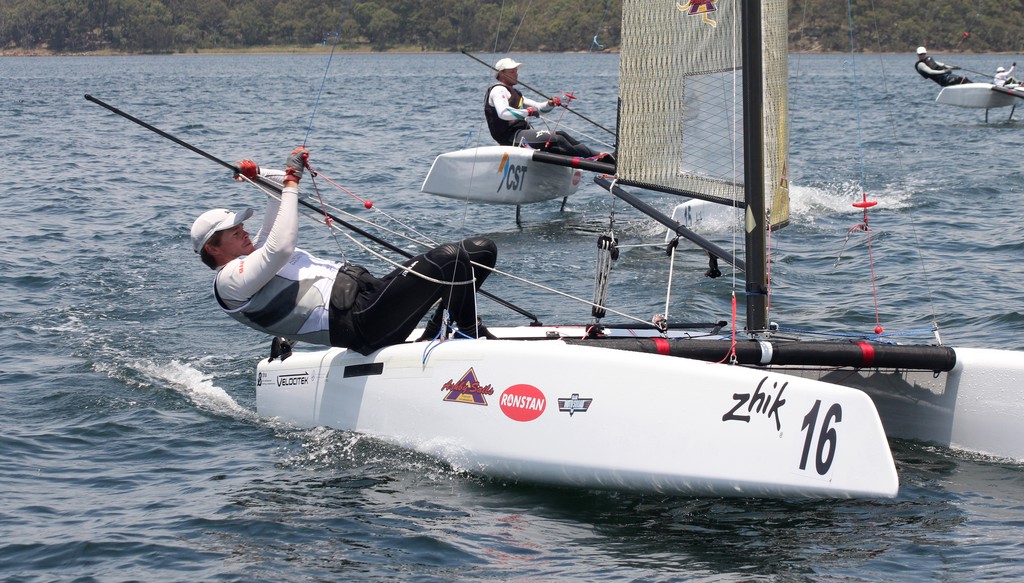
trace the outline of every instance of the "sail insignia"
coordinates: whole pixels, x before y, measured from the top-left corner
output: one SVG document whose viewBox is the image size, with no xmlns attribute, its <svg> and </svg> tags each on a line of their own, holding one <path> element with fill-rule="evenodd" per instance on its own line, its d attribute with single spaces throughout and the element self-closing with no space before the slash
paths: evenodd
<svg viewBox="0 0 1024 583">
<path fill-rule="evenodd" d="M 704 23 L 713 27 L 717 27 L 717 22 L 710 18 L 709 14 L 718 10 L 715 5 L 717 0 L 690 0 L 682 4 L 678 2 L 675 4 L 678 10 L 685 12 L 689 15 L 700 15 Z"/>
</svg>

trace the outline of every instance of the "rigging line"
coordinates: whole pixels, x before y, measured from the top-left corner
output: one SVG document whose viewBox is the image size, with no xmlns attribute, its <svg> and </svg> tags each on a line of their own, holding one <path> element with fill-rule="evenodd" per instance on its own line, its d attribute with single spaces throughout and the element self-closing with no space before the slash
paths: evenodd
<svg viewBox="0 0 1024 583">
<path fill-rule="evenodd" d="M 588 139 L 589 141 L 598 143 L 614 150 L 614 145 L 587 133 L 579 130 L 574 127 L 560 121 L 564 115 L 564 111 L 560 113 L 558 120 L 553 119 L 545 115 L 540 115 L 537 117 L 547 124 L 554 125 L 563 128 L 567 128 L 573 131 L 573 133 Z"/>
<path fill-rule="evenodd" d="M 496 54 L 501 30 L 501 25 L 504 12 L 505 5 L 505 1 L 502 0 L 501 6 L 499 12 L 499 18 L 497 26 L 495 33 L 495 39 L 492 52 Z"/>
<path fill-rule="evenodd" d="M 326 206 L 321 195 L 319 186 L 316 182 L 316 174 L 310 167 L 310 180 L 316 193 L 316 199 L 320 202 L 321 210 L 326 224 L 330 225 L 333 220 L 331 219 L 326 211 Z M 339 240 L 334 229 L 329 229 L 330 234 L 342 258 L 345 265 L 349 263 L 346 251 Z"/>
<path fill-rule="evenodd" d="M 848 16 L 850 27 L 850 62 L 852 75 L 853 89 L 853 95 L 855 114 L 855 123 L 859 157 L 860 178 L 859 183 L 861 192 L 864 192 L 866 179 L 866 169 L 864 155 L 863 139 L 861 119 L 860 100 L 860 93 L 858 89 L 853 25 L 852 8 L 852 3 L 848 0 Z"/>
<path fill-rule="evenodd" d="M 330 230 L 339 232 L 345 237 L 349 239 L 352 243 L 375 257 L 396 268 L 427 281 L 440 285 L 453 286 L 474 284 L 476 280 L 474 279 L 463 281 L 448 282 L 436 279 L 421 273 L 414 271 L 410 266 L 406 266 L 389 258 L 357 239 L 349 233 L 340 229 L 334 225 L 327 215 L 319 213 L 310 213 L 306 215 L 316 221 L 330 228 Z"/>
<path fill-rule="evenodd" d="M 510 41 L 509 46 L 506 52 L 511 52 L 516 38 L 523 24 L 532 4 L 532 0 L 529 0 L 526 8 L 523 13 L 522 17 Z"/>
<path fill-rule="evenodd" d="M 796 70 L 792 76 L 797 77 L 801 76 L 802 53 L 803 48 L 805 45 L 804 40 L 804 30 L 806 30 L 808 3 L 803 1 L 802 6 L 798 35 L 794 43 L 794 48 L 796 48 L 802 52 L 797 52 L 795 60 L 796 64 Z"/>
<path fill-rule="evenodd" d="M 570 294 L 512 274 L 499 269 L 474 262 L 471 263 L 476 267 L 487 269 L 494 273 L 537 288 L 590 306 L 603 308 L 609 312 L 637 322 L 647 324 L 647 320 L 624 313 L 586 300 Z M 313 212 L 303 213 L 312 220 L 328 225 L 331 229 L 340 231 L 356 245 L 375 256 L 392 265 L 405 269 L 402 265 L 391 260 L 381 255 L 357 240 L 349 234 L 343 231 L 337 223 L 345 223 L 335 217 L 333 222 L 329 224 L 325 220 L 322 212 L 300 198 L 300 202 Z M 277 196 L 258 184 L 252 183 L 270 196 Z M 352 217 L 378 227 L 381 227 L 365 219 Z M 405 236 L 411 242 L 426 246 L 422 243 Z M 478 290 L 478 293 L 484 294 L 484 290 Z M 432 280 L 430 281 L 437 283 L 445 283 Z"/>
<path fill-rule="evenodd" d="M 456 281 L 445 282 L 417 272 L 406 266 L 387 257 L 363 243 L 344 230 L 335 225 L 336 219 L 324 209 L 317 209 L 311 205 L 303 204 L 312 211 L 302 213 L 308 218 L 326 226 L 334 233 L 340 233 L 359 248 L 398 269 L 435 284 L 450 286 L 454 286 L 474 284 L 476 280 Z M 248 182 L 269 196 L 280 201 L 282 196 L 277 191 L 246 177 L 241 176 Z M 481 264 L 473 263 L 481 267 L 488 268 Z"/>
<path fill-rule="evenodd" d="M 375 223 L 329 204 L 324 203 L 327 208 L 347 214 L 354 219 L 370 224 L 390 234 L 418 244 L 426 248 L 437 245 L 436 241 L 427 235 L 418 231 L 414 226 L 407 223 L 390 214 L 368 200 L 360 197 L 321 172 L 311 169 L 313 176 L 322 178 L 338 189 L 348 194 L 353 198 L 361 202 L 365 209 L 371 210 L 419 237 L 425 239 L 427 243 L 420 242 L 395 230 L 385 228 L 381 224 Z"/>
<path fill-rule="evenodd" d="M 347 0 L 345 6 L 342 12 L 341 20 L 335 35 L 335 39 L 333 44 L 325 67 L 323 76 L 319 90 L 317 94 L 316 98 L 307 128 L 302 143 L 304 147 L 306 145 L 310 134 L 321 97 L 336 47 L 340 40 L 341 32 L 349 6 L 349 1 Z"/>
<path fill-rule="evenodd" d="M 731 25 L 732 55 L 731 94 L 726 102 L 732 105 L 732 123 L 743 122 L 743 100 L 741 86 L 742 76 L 736 72 L 740 69 L 742 56 L 741 27 L 741 18 L 733 18 Z M 741 160 L 744 146 L 742 133 L 735 131 L 729 131 L 732 143 L 731 154 L 732 176 L 737 178 L 737 182 L 742 182 L 743 170 L 741 166 Z M 734 257 L 738 255 L 741 249 L 741 239 L 744 235 L 741 231 L 745 209 L 736 206 L 733 215 L 735 219 L 730 229 L 731 241 L 731 249 Z M 739 270 L 732 270 L 730 287 L 734 303 L 736 291 L 740 286 L 739 277 Z M 734 331 L 737 326 L 735 308 L 734 304 L 731 325 Z M 771 280 L 768 278 L 768 291 L 771 292 Z"/>
<path fill-rule="evenodd" d="M 305 134 L 301 143 L 304 148 L 308 144 L 308 140 L 318 108 L 333 58 L 337 45 L 340 40 L 341 32 L 349 6 L 348 1 L 346 1 L 338 28 L 334 35 L 335 37 L 324 71 L 321 82 L 312 110 Z M 310 167 L 311 173 L 311 180 L 316 195 L 319 200 L 322 207 L 324 207 L 324 202 L 318 185 L 316 184 L 315 175 Z M 332 230 L 331 235 L 345 263 L 348 263 L 347 254 Z M 325 219 L 329 222 L 328 216 L 325 212 Z M 309 167 L 308 160 L 305 165 Z"/>
<path fill-rule="evenodd" d="M 893 104 L 897 102 L 892 99 L 882 99 L 886 105 L 883 110 L 889 119 L 888 127 L 892 133 L 892 145 L 895 152 L 895 159 L 899 168 L 898 179 L 904 193 L 909 194 L 911 190 L 904 179 L 907 175 L 899 146 L 900 139 L 896 129 L 899 125 L 894 114 Z M 918 232 L 916 216 L 911 205 L 906 211 L 910 221 L 911 231 L 915 241 L 915 248 L 921 267 L 922 273 L 929 274 L 929 268 L 922 251 L 922 239 Z M 929 310 L 938 335 L 937 318 L 933 293 L 931 285 L 926 285 L 925 290 L 927 295 Z M 889 87 L 884 61 L 879 57 L 879 64 L 882 70 L 880 77 L 883 90 L 883 96 L 890 96 L 895 93 Z M 869 4 L 872 18 L 871 22 L 875 29 L 874 39 L 881 38 L 877 21 L 874 17 L 877 13 L 875 9 L 873 0 Z M 877 45 L 874 52 L 878 55 L 882 54 Z"/>
<path fill-rule="evenodd" d="M 336 225 L 328 216 L 314 209 L 313 212 L 306 211 L 302 214 L 312 220 L 326 226 L 334 233 L 338 233 L 347 238 L 355 245 L 364 251 L 393 266 L 394 267 L 419 278 L 432 283 L 449 286 L 462 285 L 467 285 L 475 283 L 475 279 L 465 281 L 449 282 L 442 281 L 421 273 L 416 272 L 410 268 L 385 256 L 381 253 L 373 249 Z M 258 188 L 277 200 L 280 200 L 280 195 L 271 193 L 265 189 L 261 188 L 257 185 Z"/>
<path fill-rule="evenodd" d="M 604 51 L 605 47 L 598 42 L 598 37 L 603 27 L 606 20 L 611 0 L 606 0 L 603 12 L 601 18 L 598 20 L 594 35 L 590 46 L 588 49 L 588 54 L 592 54 L 596 46 L 598 51 Z M 605 144 L 601 143 L 613 151 L 617 148 L 613 145 Z M 559 116 L 559 120 L 563 119 L 565 111 L 563 111 Z"/>
<path fill-rule="evenodd" d="M 980 12 L 976 12 L 970 24 L 964 32 L 958 42 L 955 46 L 953 50 L 958 50 L 963 42 L 968 39 L 970 35 L 974 25 L 977 21 L 980 15 Z"/>
<path fill-rule="evenodd" d="M 676 254 L 678 247 L 677 245 L 671 247 L 670 253 L 669 268 L 667 280 L 665 302 L 664 312 L 663 313 L 665 318 L 668 319 L 670 315 L 670 301 Z M 675 241 L 678 241 L 678 237 L 676 237 Z"/>
<path fill-rule="evenodd" d="M 413 229 L 409 229 L 417 235 L 426 239 L 426 242 L 416 239 L 411 236 L 395 230 L 390 229 L 379 223 L 376 223 L 368 219 L 355 215 L 350 212 L 329 204 L 324 205 L 333 212 L 345 215 L 354 220 L 373 227 L 397 238 L 403 239 L 408 242 L 424 248 L 429 249 L 437 245 L 436 241 L 417 232 Z"/>
<path fill-rule="evenodd" d="M 90 95 L 86 94 L 85 99 L 94 103 L 191 151 L 231 170 L 233 174 L 241 175 L 240 169 L 235 165 L 202 150 L 168 133 Z M 340 223 L 348 229 L 394 252 L 407 258 L 412 258 L 412 254 L 350 223 L 332 215 L 328 217 L 336 223 Z M 480 288 L 478 293 L 536 322 L 538 318 L 528 311 L 515 305 Z M 257 176 L 256 182 L 263 187 L 279 192 L 282 186 L 264 177 Z M 315 211 L 317 207 L 299 197 L 298 203 Z"/>
<path fill-rule="evenodd" d="M 859 153 L 860 171 L 860 185 L 861 201 L 853 206 L 863 209 L 863 231 L 865 232 L 871 277 L 872 296 L 877 332 L 881 329 L 878 293 L 872 242 L 872 232 L 868 223 L 869 207 L 875 205 L 874 201 L 869 204 L 866 193 L 866 166 L 864 158 L 864 143 L 861 120 L 860 93 L 857 77 L 853 19 L 852 0 L 847 0 L 850 46 L 850 55 L 855 111 L 856 133 Z"/>
<path fill-rule="evenodd" d="M 540 289 L 592 307 L 600 307 L 609 312 L 640 323 L 649 324 L 647 320 L 637 317 L 597 304 L 576 296 L 524 278 L 494 267 L 490 267 L 476 262 L 471 263 L 476 267 L 487 269 L 496 274 L 507 277 L 520 283 Z M 391 264 L 404 269 L 402 265 L 391 260 L 381 255 L 357 240 L 342 230 L 342 234 L 352 240 L 357 246 Z M 312 213 L 306 213 L 311 219 L 325 224 L 323 217 L 314 207 Z M 340 230 L 342 228 L 332 223 L 329 228 Z M 484 290 L 478 290 L 478 293 L 484 294 Z M 436 283 L 445 283 L 432 280 Z"/>
<path fill-rule="evenodd" d="M 341 230 L 340 224 L 348 230 L 360 235 L 373 242 L 408 259 L 414 256 L 413 254 L 382 239 L 330 213 L 324 213 L 312 203 L 300 197 L 297 202 L 316 214 L 306 214 L 315 220 L 325 224 L 331 229 Z M 539 322 L 537 316 L 526 310 L 483 289 L 477 289 L 475 292 L 535 322 Z M 258 181 L 265 193 L 268 186 L 278 192 L 282 186 L 267 179 L 257 176 Z M 357 242 L 348 233 L 341 231 L 345 236 L 350 238 L 359 246 L 389 263 L 396 265 L 395 263 L 371 251 Z M 472 262 L 475 266 L 496 271 L 488 266 Z M 320 220 L 314 217 L 322 217 Z"/>
<path fill-rule="evenodd" d="M 869 340 L 879 339 L 885 337 L 906 336 L 930 334 L 937 332 L 937 327 L 910 330 L 898 332 L 889 332 L 881 334 L 873 334 L 851 333 L 835 331 L 825 331 L 786 327 L 778 327 L 779 331 L 792 332 L 804 335 L 809 335 L 839 338 L 859 338 Z"/>
<path fill-rule="evenodd" d="M 338 225 L 344 226 L 348 230 L 356 233 L 373 242 L 406 258 L 412 258 L 412 254 L 326 211 L 323 207 L 318 208 L 316 204 L 306 199 L 310 197 L 299 196 L 297 202 L 310 212 L 303 212 L 306 216 L 318 222 L 325 223 L 332 230 L 337 230 L 348 236 Z M 240 175 L 245 181 L 251 184 L 269 196 L 280 200 L 280 193 L 283 185 L 271 179 L 259 175 L 253 179 Z"/>
<path fill-rule="evenodd" d="M 519 282 L 566 298 L 593 307 L 599 308 L 636 322 L 641 323 L 646 325 L 650 323 L 648 320 L 630 315 L 605 306 L 603 306 L 573 295 L 550 287 L 515 275 L 493 267 L 492 272 L 509 278 Z"/>
<path fill-rule="evenodd" d="M 616 132 L 609 129 L 586 116 L 567 106 L 562 106 L 567 110 L 595 126 L 607 132 L 613 136 L 617 136 Z M 489 68 L 494 72 L 498 72 L 496 68 L 464 50 L 459 51 L 466 56 Z M 518 84 L 531 91 L 545 99 L 551 99 L 546 94 L 519 80 Z"/>
<path fill-rule="evenodd" d="M 742 79 L 737 73 L 741 64 L 740 60 L 743 54 L 741 38 L 741 18 L 733 18 L 732 23 L 732 56 L 731 95 L 729 101 L 732 105 L 732 121 L 743 120 L 743 98 L 740 84 Z M 739 285 L 739 270 L 733 269 L 731 274 L 730 297 L 730 347 L 722 361 L 734 365 L 738 362 L 736 351 L 737 343 L 737 335 L 740 328 L 738 317 L 737 292 Z M 740 159 L 744 154 L 742 149 L 746 147 L 743 135 L 735 131 L 730 132 L 732 141 L 732 169 L 734 177 L 743 176 Z M 731 227 L 732 251 L 736 255 L 740 249 L 740 220 L 734 220 Z M 767 282 L 767 293 L 772 293 L 773 286 L 770 278 L 766 278 Z M 741 212 L 738 207 L 734 207 L 734 215 Z M 766 257 L 767 264 L 770 257 Z"/>
</svg>

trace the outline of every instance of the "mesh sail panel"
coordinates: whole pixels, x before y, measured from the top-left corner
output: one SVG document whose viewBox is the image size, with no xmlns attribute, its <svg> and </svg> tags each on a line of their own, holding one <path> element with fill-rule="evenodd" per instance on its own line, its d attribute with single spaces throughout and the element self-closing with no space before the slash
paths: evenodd
<svg viewBox="0 0 1024 583">
<path fill-rule="evenodd" d="M 618 172 L 620 182 L 687 193 L 697 198 L 720 201 L 743 201 L 742 106 L 740 15 L 738 0 L 693 0 L 689 1 L 624 0 L 620 62 Z M 764 81 L 765 187 L 773 224 L 788 221 L 788 191 L 786 173 L 788 151 L 787 96 L 787 17 L 785 0 L 763 0 Z"/>
<path fill-rule="evenodd" d="M 788 17 L 786 0 L 771 0 L 762 3 L 762 21 L 764 73 L 764 132 L 765 186 L 766 200 L 770 214 L 770 222 L 774 225 L 785 225 L 789 220 L 788 152 L 789 142 L 788 101 Z"/>
</svg>

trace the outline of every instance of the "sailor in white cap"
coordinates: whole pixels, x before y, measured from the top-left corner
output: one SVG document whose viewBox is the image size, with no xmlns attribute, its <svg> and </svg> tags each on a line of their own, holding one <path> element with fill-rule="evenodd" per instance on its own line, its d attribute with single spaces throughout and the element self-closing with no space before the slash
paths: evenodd
<svg viewBox="0 0 1024 583">
<path fill-rule="evenodd" d="M 958 66 L 949 66 L 937 61 L 928 55 L 927 49 L 923 46 L 919 46 L 917 50 L 918 61 L 915 65 L 915 70 L 923 77 L 931 80 L 942 86 L 946 86 L 967 83 L 972 82 L 964 76 L 952 74 L 952 71 L 960 69 Z"/>
<path fill-rule="evenodd" d="M 1015 70 L 1016 64 L 1015 62 L 1011 64 L 1009 71 L 1002 66 L 997 67 L 996 73 L 994 77 L 993 84 L 997 86 L 1004 86 L 1013 81 L 1012 76 Z"/>
<path fill-rule="evenodd" d="M 605 154 L 600 154 L 562 130 L 552 131 L 546 129 L 534 130 L 528 121 L 529 117 L 539 117 L 543 113 L 548 113 L 558 106 L 563 105 L 562 99 L 556 95 L 545 102 L 528 99 L 514 86 L 518 84 L 518 71 L 521 64 L 510 58 L 506 57 L 498 60 L 494 67 L 498 83 L 490 86 L 487 91 L 484 106 L 485 116 L 491 136 L 500 145 L 508 146 L 526 144 L 534 148 L 565 155 L 587 158 L 600 158 L 604 161 L 614 163 L 614 159 Z"/>
<path fill-rule="evenodd" d="M 518 83 L 518 69 L 522 64 L 508 57 L 498 60 L 494 67 L 498 83 L 488 88 L 485 103 L 485 115 L 491 135 L 501 145 L 513 145 L 517 132 L 531 128 L 526 118 L 537 117 L 542 113 L 548 113 L 561 103 L 560 99 L 555 98 L 542 102 L 527 98 L 514 86 Z"/>
<path fill-rule="evenodd" d="M 191 246 L 207 266 L 216 271 L 213 289 L 218 304 L 231 317 L 252 328 L 283 339 L 347 348 L 366 354 L 384 346 L 404 342 L 431 308 L 438 305 L 424 335 L 428 340 L 439 334 L 445 309 L 464 336 L 493 338 L 476 317 L 475 294 L 496 263 L 496 246 L 489 238 L 473 237 L 440 246 L 412 258 L 380 279 L 360 266 L 318 258 L 296 246 L 298 237 L 298 183 L 307 164 L 308 150 L 298 147 L 288 156 L 286 171 L 262 170 L 249 159 L 237 164 L 239 173 L 249 179 L 269 179 L 282 185 L 280 197 L 270 197 L 262 227 L 253 241 L 242 223 L 254 214 L 251 208 L 238 213 L 223 209 L 210 210 L 197 217 L 191 228 Z"/>
</svg>

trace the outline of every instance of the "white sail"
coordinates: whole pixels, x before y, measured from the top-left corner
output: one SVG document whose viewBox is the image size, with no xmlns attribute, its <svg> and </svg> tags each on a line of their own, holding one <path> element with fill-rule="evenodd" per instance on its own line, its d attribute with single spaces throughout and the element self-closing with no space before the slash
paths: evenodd
<svg viewBox="0 0 1024 583">
<path fill-rule="evenodd" d="M 680 2 L 656 0 L 627 0 L 623 2 L 622 43 L 620 56 L 618 174 L 619 182 L 690 194 L 694 197 L 723 202 L 744 200 L 742 137 L 743 116 L 741 71 L 740 8 L 738 0 L 712 0 Z M 773 225 L 787 222 L 789 213 L 787 169 L 788 151 L 787 94 L 787 6 L 785 0 L 766 0 L 762 5 L 764 109 L 763 124 L 764 187 Z"/>
</svg>

